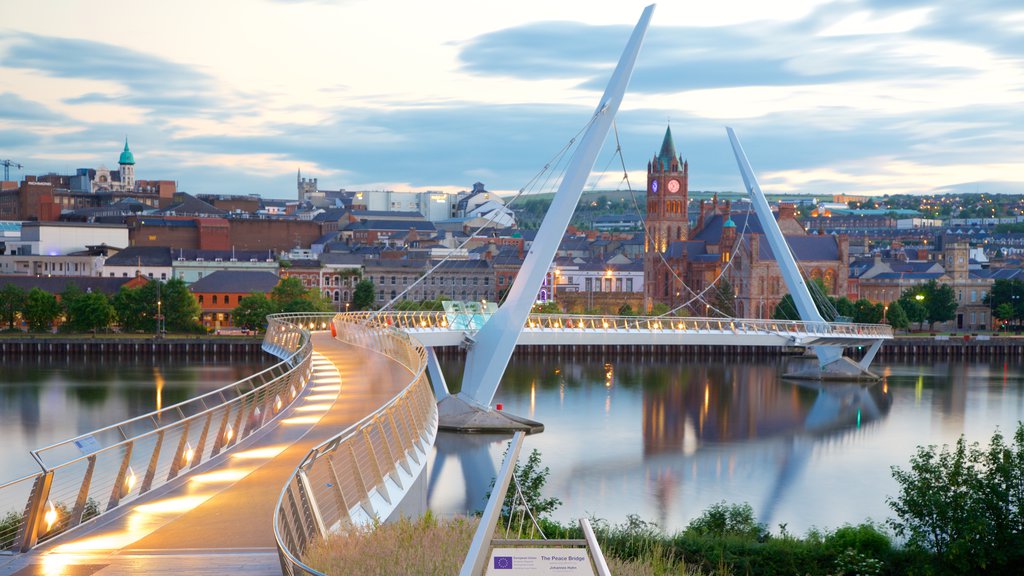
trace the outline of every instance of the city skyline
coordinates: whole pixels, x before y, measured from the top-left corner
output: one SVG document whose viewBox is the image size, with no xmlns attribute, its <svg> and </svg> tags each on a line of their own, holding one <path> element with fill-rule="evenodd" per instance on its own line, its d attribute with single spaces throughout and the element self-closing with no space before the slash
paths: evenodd
<svg viewBox="0 0 1024 576">
<path fill-rule="evenodd" d="M 177 179 L 182 190 L 194 193 L 254 193 L 292 198 L 297 168 L 326 188 L 467 191 L 476 180 L 499 192 L 520 189 L 585 123 L 645 1 L 587 10 L 583 3 L 493 5 L 450 1 L 443 11 L 433 4 L 323 0 L 168 4 L 40 2 L 8 16 L 0 33 L 0 68 L 8 82 L 0 94 L 0 147 L 2 155 L 26 166 L 11 177 L 103 165 L 114 167 L 126 135 L 135 153 L 139 179 Z M 732 1 L 708 7 L 661 2 L 618 118 L 618 128 L 633 189 L 645 185 L 644 169 L 670 122 L 679 152 L 690 162 L 692 190 L 737 190 L 740 182 L 722 126 L 735 126 L 768 193 L 853 193 L 1024 192 L 1018 104 L 1024 83 L 1021 64 L 1024 11 L 1005 0 L 972 3 L 972 10 L 914 2 L 804 0 L 776 5 Z M 618 189 L 621 175 L 611 141 L 599 157 L 590 186 Z"/>
</svg>

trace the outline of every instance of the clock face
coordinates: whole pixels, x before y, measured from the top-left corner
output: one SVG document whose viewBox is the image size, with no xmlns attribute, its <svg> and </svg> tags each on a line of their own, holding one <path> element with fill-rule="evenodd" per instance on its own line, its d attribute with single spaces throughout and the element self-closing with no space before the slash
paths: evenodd
<svg viewBox="0 0 1024 576">
<path fill-rule="evenodd" d="M 668 190 L 672 193 L 676 193 L 680 189 L 680 185 L 678 180 L 673 180 L 668 181 Z"/>
<path fill-rule="evenodd" d="M 658 183 L 656 180 L 651 182 L 651 191 L 653 192 L 657 192 L 658 188 Z"/>
</svg>

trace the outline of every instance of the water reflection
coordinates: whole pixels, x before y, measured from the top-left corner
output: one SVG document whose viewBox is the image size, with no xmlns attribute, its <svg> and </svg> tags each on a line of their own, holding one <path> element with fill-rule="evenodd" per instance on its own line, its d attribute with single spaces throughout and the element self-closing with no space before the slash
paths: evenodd
<svg viewBox="0 0 1024 576">
<path fill-rule="evenodd" d="M 0 440 L 0 482 L 38 470 L 27 451 L 151 411 L 161 404 L 165 406 L 182 401 L 201 392 L 214 389 L 247 376 L 266 366 L 262 356 L 251 356 L 233 360 L 161 359 L 56 358 L 43 356 L 17 359 L 7 358 L 0 364 Z"/>
<path fill-rule="evenodd" d="M 612 359 L 574 360 L 515 358 L 496 398 L 510 411 L 544 421 L 547 431 L 527 439 L 525 450 L 538 448 L 551 472 L 547 490 L 565 502 L 557 517 L 566 520 L 590 514 L 620 522 L 633 512 L 673 530 L 681 527 L 715 501 L 750 502 L 764 523 L 786 522 L 795 530 L 889 516 L 884 497 L 896 493 L 889 466 L 906 464 L 917 445 L 953 442 L 961 432 L 983 442 L 996 426 L 1011 430 L 1022 413 L 1021 370 L 1018 365 L 976 363 L 878 366 L 885 379 L 876 385 L 822 384 L 782 380 L 783 361 L 717 362 L 628 361 Z M 429 488 L 430 506 L 440 512 L 478 509 L 508 438 L 440 439 Z M 445 373 L 456 374 L 460 367 L 451 362 Z"/>
</svg>

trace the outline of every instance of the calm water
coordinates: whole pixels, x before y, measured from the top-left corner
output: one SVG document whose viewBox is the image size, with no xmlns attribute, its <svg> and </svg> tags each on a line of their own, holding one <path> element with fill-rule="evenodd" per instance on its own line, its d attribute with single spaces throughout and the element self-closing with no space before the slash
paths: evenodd
<svg viewBox="0 0 1024 576">
<path fill-rule="evenodd" d="M 28 451 L 154 410 L 159 400 L 165 407 L 240 379 L 270 364 L 261 356 L 246 356 L 235 360 L 157 359 L 74 359 L 47 357 L 21 360 L 7 359 L 0 364 L 0 483 L 38 470 Z"/>
<path fill-rule="evenodd" d="M 739 363 L 682 361 L 568 360 L 516 358 L 496 399 L 509 411 L 544 422 L 547 431 L 527 438 L 524 454 L 536 447 L 551 472 L 546 493 L 564 500 L 555 517 L 564 521 L 590 514 L 620 523 L 632 512 L 672 530 L 681 528 L 708 506 L 718 501 L 749 502 L 772 529 L 785 522 L 790 531 L 802 532 L 812 526 L 833 527 L 870 518 L 881 520 L 891 515 L 884 499 L 897 491 L 889 467 L 906 464 L 918 445 L 951 443 L 961 434 L 984 443 L 997 427 L 1010 433 L 1024 413 L 1024 365 L 1016 363 L 875 364 L 886 380 L 872 388 L 836 384 L 821 388 L 781 380 L 785 367 L 781 362 L 743 360 Z M 164 406 L 247 376 L 261 367 L 259 356 L 233 361 L 74 361 L 47 359 L 0 364 L 0 482 L 36 470 L 26 451 L 152 410 L 157 404 L 157 381 Z M 488 485 L 501 458 L 507 438 L 440 434 L 429 469 L 429 505 L 438 513 L 482 509 Z M 450 383 L 456 385 L 462 366 L 445 364 Z"/>
<path fill-rule="evenodd" d="M 1024 367 L 1019 363 L 970 363 L 894 364 L 876 363 L 875 370 L 886 378 L 871 388 L 854 385 L 803 385 L 781 379 L 785 361 L 696 362 L 692 361 L 545 360 L 515 359 L 494 401 L 504 403 L 506 410 L 544 422 L 547 431 L 527 438 L 523 455 L 536 448 L 551 471 L 546 493 L 564 501 L 555 516 L 562 521 L 592 515 L 618 523 L 633 513 L 671 530 L 680 529 L 710 505 L 719 501 L 748 502 L 774 531 L 784 522 L 791 532 L 890 517 L 886 496 L 897 494 L 889 467 L 906 464 L 918 445 L 952 443 L 961 435 L 985 443 L 997 427 L 1010 435 L 1024 412 Z M 480 509 L 508 439 L 441 434 L 430 467 L 429 506 L 440 513 Z M 454 381 L 462 367 L 448 364 L 445 369 Z"/>
</svg>

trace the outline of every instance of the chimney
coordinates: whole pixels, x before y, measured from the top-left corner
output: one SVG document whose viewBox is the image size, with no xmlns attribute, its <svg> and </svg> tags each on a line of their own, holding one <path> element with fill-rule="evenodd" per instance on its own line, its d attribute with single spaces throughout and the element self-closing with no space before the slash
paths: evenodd
<svg viewBox="0 0 1024 576">
<path fill-rule="evenodd" d="M 795 219 L 795 205 L 791 203 L 783 202 L 779 202 L 778 207 L 778 216 L 777 220 L 781 222 L 782 220 L 787 219 Z"/>
</svg>

